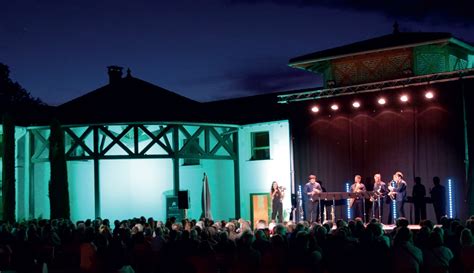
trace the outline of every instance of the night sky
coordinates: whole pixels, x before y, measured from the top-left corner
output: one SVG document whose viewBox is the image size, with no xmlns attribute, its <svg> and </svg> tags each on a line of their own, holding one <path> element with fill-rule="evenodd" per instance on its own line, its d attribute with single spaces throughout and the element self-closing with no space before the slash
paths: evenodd
<svg viewBox="0 0 474 273">
<path fill-rule="evenodd" d="M 390 33 L 395 19 L 399 23 L 401 31 L 451 32 L 457 37 L 469 42 L 474 43 L 474 11 L 469 6 L 469 1 L 457 1 L 455 6 L 448 6 L 445 1 L 394 1 L 388 5 L 383 1 L 343 1 L 279 0 L 271 1 L 245 0 L 201 1 L 197 0 L 173 1 L 73 0 L 69 1 L 57 0 L 44 1 L 20 0 L 16 1 L 3 1 L 0 5 L 0 61 L 10 67 L 12 79 L 17 81 L 33 95 L 52 105 L 58 105 L 107 84 L 106 65 L 119 65 L 132 70 L 132 75 L 198 101 L 206 101 L 278 91 L 320 86 L 320 78 L 316 75 L 287 67 L 288 60 L 293 57 Z"/>
</svg>

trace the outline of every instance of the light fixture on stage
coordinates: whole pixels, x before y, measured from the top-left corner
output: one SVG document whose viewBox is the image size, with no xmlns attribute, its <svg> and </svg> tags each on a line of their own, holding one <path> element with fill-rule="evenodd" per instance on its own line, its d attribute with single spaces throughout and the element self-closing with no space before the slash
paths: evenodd
<svg viewBox="0 0 474 273">
<path fill-rule="evenodd" d="M 339 109 L 339 106 L 337 104 L 333 104 L 332 106 L 331 104 L 331 109 L 335 111 Z"/>
<path fill-rule="evenodd" d="M 383 98 L 379 98 L 378 101 L 379 104 L 382 105 L 386 104 L 386 102 L 385 98 L 381 97 Z"/>
<path fill-rule="evenodd" d="M 452 180 L 450 179 L 448 179 L 448 206 L 449 204 L 448 215 L 450 219 L 453 219 L 454 217 L 454 206 L 453 197 Z"/>
<path fill-rule="evenodd" d="M 315 106 L 314 105 L 311 109 L 312 112 L 315 113 L 319 112 L 319 107 Z"/>
<path fill-rule="evenodd" d="M 403 102 L 407 102 L 409 98 L 408 99 L 408 95 L 404 94 L 400 96 L 400 100 Z"/>
<path fill-rule="evenodd" d="M 359 101 L 354 101 L 352 104 L 353 107 L 355 108 L 359 108 L 361 105 Z"/>
<path fill-rule="evenodd" d="M 352 217 L 351 218 L 351 213 L 350 200 L 348 199 L 346 200 L 347 210 L 347 218 L 349 221 Z M 350 183 L 346 183 L 345 186 L 346 192 L 350 192 Z"/>
<path fill-rule="evenodd" d="M 434 98 L 434 93 L 430 91 L 427 91 L 425 94 L 425 98 L 430 99 Z"/>
</svg>

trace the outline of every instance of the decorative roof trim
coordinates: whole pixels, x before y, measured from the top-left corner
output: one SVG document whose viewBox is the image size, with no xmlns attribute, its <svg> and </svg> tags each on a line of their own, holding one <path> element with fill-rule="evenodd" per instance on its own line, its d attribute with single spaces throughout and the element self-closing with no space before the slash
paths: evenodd
<svg viewBox="0 0 474 273">
<path fill-rule="evenodd" d="M 349 57 L 359 55 L 374 53 L 386 51 L 413 47 L 434 44 L 449 42 L 453 42 L 453 39 L 460 42 L 462 42 L 454 38 L 444 38 L 446 39 L 441 39 L 424 42 L 404 45 L 391 47 L 383 48 L 372 50 L 357 52 L 346 54 L 330 56 L 321 58 L 311 59 L 306 61 L 294 62 L 287 64 L 291 67 L 294 67 L 303 69 L 305 68 L 297 67 L 301 65 L 324 61 L 341 58 Z M 455 44 L 461 45 L 456 42 Z M 465 42 L 464 44 L 468 45 Z"/>
</svg>

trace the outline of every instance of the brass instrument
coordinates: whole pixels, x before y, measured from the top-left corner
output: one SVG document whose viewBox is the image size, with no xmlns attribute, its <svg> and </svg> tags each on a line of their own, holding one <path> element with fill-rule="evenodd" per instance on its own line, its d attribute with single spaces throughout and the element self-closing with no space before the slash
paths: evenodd
<svg viewBox="0 0 474 273">
<path fill-rule="evenodd" d="M 392 189 L 396 186 L 395 185 L 396 182 L 392 180 L 391 182 L 392 190 L 390 190 L 389 194 L 388 192 L 388 196 L 389 196 L 391 200 L 394 200 L 396 196 L 397 192 Z"/>
<path fill-rule="evenodd" d="M 370 196 L 370 202 L 375 202 L 379 200 L 382 195 L 381 190 L 381 186 L 378 190 L 377 188 L 377 191 L 373 192 L 373 195 Z"/>
<path fill-rule="evenodd" d="M 359 185 L 363 185 L 361 183 L 357 183 L 355 188 L 353 192 L 356 193 L 362 191 L 358 188 L 362 186 Z M 349 198 L 349 206 L 351 209 L 355 201 L 355 198 Z"/>
</svg>

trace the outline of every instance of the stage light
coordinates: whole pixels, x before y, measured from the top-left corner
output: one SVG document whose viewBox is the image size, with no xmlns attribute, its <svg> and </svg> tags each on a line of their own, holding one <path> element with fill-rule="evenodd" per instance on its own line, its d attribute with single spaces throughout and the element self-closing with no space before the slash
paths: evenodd
<svg viewBox="0 0 474 273">
<path fill-rule="evenodd" d="M 448 215 L 450 219 L 453 219 L 454 217 L 454 208 L 453 195 L 453 191 L 452 180 L 450 179 L 448 179 L 448 200 L 449 208 Z"/>
<path fill-rule="evenodd" d="M 352 104 L 353 107 L 355 108 L 359 108 L 360 106 L 360 102 L 356 101 L 355 100 Z"/>
<path fill-rule="evenodd" d="M 300 185 L 298 185 L 297 199 L 297 203 L 296 205 L 298 209 L 297 210 L 299 218 L 298 216 L 298 218 L 300 221 L 304 221 L 304 215 L 303 204 L 302 191 L 303 193 L 302 186 Z M 295 219 L 297 218 L 295 217 L 294 217 Z"/>
<path fill-rule="evenodd" d="M 379 104 L 382 105 L 386 104 L 386 102 L 385 98 L 379 98 L 378 101 Z"/>
<path fill-rule="evenodd" d="M 405 93 L 404 95 L 400 96 L 400 100 L 403 102 L 407 102 L 409 98 L 408 97 Z"/>
<path fill-rule="evenodd" d="M 317 106 L 313 106 L 311 109 L 312 112 L 315 113 L 319 112 L 319 108 Z"/>
<path fill-rule="evenodd" d="M 347 218 L 348 220 L 352 219 L 351 215 L 350 200 L 348 199 L 346 200 L 347 208 Z M 350 183 L 347 183 L 345 184 L 346 192 L 350 192 Z"/>
<path fill-rule="evenodd" d="M 395 224 L 397 219 L 397 212 L 396 203 L 396 199 L 394 198 L 391 203 L 392 207 L 391 206 L 393 219 L 393 224 Z M 395 187 L 396 186 L 394 181 L 392 181 L 391 184 L 392 187 Z"/>
<path fill-rule="evenodd" d="M 337 104 L 333 104 L 332 106 L 331 104 L 331 109 L 335 111 L 339 109 L 339 108 Z"/>
<path fill-rule="evenodd" d="M 429 91 L 425 93 L 425 97 L 428 99 L 430 99 L 434 98 L 434 93 L 430 91 Z"/>
</svg>

